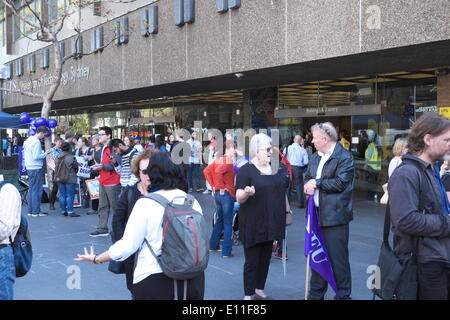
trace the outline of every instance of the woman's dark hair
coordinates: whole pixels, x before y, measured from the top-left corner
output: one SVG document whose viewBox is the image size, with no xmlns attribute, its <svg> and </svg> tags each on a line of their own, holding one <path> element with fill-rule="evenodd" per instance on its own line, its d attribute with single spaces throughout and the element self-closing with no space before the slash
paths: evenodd
<svg viewBox="0 0 450 320">
<path fill-rule="evenodd" d="M 430 134 L 433 138 L 443 134 L 449 130 L 450 130 L 450 120 L 437 113 L 431 112 L 423 115 L 415 122 L 408 137 L 407 147 L 409 152 L 416 155 L 422 153 L 426 149 L 426 145 L 424 141 L 425 135 Z"/>
<path fill-rule="evenodd" d="M 69 151 L 70 149 L 70 144 L 68 142 L 64 141 L 61 146 L 61 150 L 64 151 Z"/>
<path fill-rule="evenodd" d="M 169 154 L 165 152 L 158 152 L 151 157 L 146 171 L 150 179 L 152 188 L 159 188 L 165 190 L 180 189 L 186 192 L 187 190 L 187 185 L 184 173 L 182 170 L 182 166 L 174 164 L 171 159 Z"/>
<path fill-rule="evenodd" d="M 165 142 L 164 139 L 162 135 L 157 135 L 159 136 L 156 136 L 155 140 L 156 148 L 160 149 L 164 144 L 165 146 Z"/>
</svg>

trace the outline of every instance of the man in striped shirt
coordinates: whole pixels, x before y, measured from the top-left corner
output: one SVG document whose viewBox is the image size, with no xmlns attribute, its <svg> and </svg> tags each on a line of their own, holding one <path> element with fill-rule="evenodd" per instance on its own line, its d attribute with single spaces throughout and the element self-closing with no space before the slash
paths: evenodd
<svg viewBox="0 0 450 320">
<path fill-rule="evenodd" d="M 116 155 L 121 156 L 121 164 L 115 164 L 115 169 L 120 175 L 120 183 L 122 187 L 122 191 L 127 185 L 132 185 L 136 183 L 139 179 L 132 173 L 131 167 L 131 163 L 133 159 L 138 153 L 138 151 L 132 147 L 127 147 L 124 142 L 120 139 L 113 139 L 110 143 L 111 149 Z"/>
<path fill-rule="evenodd" d="M 0 207 L 0 300 L 13 300 L 13 287 L 15 280 L 15 272 L 13 251 L 10 242 L 10 236 L 13 240 L 19 228 L 21 216 L 21 197 L 19 192 L 16 187 L 9 183 L 5 183 L 0 190 L 0 203 L 2 204 Z"/>
</svg>

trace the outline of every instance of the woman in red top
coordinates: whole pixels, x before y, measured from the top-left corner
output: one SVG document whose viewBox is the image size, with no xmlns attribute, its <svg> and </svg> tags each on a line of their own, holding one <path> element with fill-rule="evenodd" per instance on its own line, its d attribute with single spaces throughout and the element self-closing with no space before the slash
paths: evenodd
<svg viewBox="0 0 450 320">
<path fill-rule="evenodd" d="M 234 141 L 227 141 L 224 147 L 225 151 L 225 155 L 217 159 L 204 170 L 204 174 L 208 182 L 212 186 L 216 205 L 217 219 L 213 229 L 210 241 L 210 251 L 220 251 L 219 244 L 222 232 L 224 233 L 224 240 L 222 248 L 222 257 L 227 258 L 232 256 L 232 231 L 233 211 L 235 199 L 234 181 L 235 175 L 233 164 L 235 159 L 235 145 Z"/>
</svg>

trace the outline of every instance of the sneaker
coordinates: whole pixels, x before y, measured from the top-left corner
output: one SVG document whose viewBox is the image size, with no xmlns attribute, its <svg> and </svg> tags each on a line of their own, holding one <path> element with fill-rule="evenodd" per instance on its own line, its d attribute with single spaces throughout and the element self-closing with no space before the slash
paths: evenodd
<svg viewBox="0 0 450 320">
<path fill-rule="evenodd" d="M 107 232 L 103 233 L 96 231 L 93 232 L 89 235 L 92 237 L 107 236 L 110 234 Z"/>
<path fill-rule="evenodd" d="M 229 258 L 230 258 L 234 256 L 234 254 L 230 253 L 232 254 L 222 256 L 222 258 L 226 258 L 224 259 Z"/>
<path fill-rule="evenodd" d="M 33 216 L 34 215 L 30 213 L 26 214 L 29 216 Z"/>
<path fill-rule="evenodd" d="M 220 249 L 210 249 L 209 252 L 219 252 L 223 251 L 219 248 Z"/>
<path fill-rule="evenodd" d="M 69 214 L 66 212 L 62 212 L 61 214 L 62 216 L 66 216 Z"/>
<path fill-rule="evenodd" d="M 195 191 L 199 192 L 203 192 L 205 190 L 202 188 L 200 188 Z"/>
<path fill-rule="evenodd" d="M 281 253 L 276 252 L 274 255 L 275 258 L 282 260 L 283 258 Z M 286 253 L 286 260 L 288 260 L 288 256 Z"/>
<path fill-rule="evenodd" d="M 30 216 L 34 217 L 38 217 L 40 215 L 38 214 L 27 214 Z"/>
<path fill-rule="evenodd" d="M 68 213 L 67 215 L 70 217 L 80 217 L 80 215 L 75 213 Z"/>
<path fill-rule="evenodd" d="M 212 192 L 210 190 L 206 190 L 202 193 L 205 194 L 209 194 Z"/>
<path fill-rule="evenodd" d="M 37 215 L 40 216 L 48 216 L 48 213 L 44 212 L 41 212 Z"/>
</svg>

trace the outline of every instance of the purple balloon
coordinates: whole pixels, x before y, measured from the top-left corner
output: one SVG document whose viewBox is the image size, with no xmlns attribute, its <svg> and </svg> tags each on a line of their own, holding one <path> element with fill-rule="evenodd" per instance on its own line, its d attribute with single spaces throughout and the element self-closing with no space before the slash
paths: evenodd
<svg viewBox="0 0 450 320">
<path fill-rule="evenodd" d="M 249 158 L 245 158 L 247 157 L 243 158 L 240 158 L 235 161 L 234 165 L 234 169 L 235 173 L 238 173 L 239 169 L 244 165 L 249 162 Z"/>
<path fill-rule="evenodd" d="M 20 114 L 20 120 L 25 123 L 30 123 L 31 119 L 29 114 L 25 112 L 24 112 Z"/>
<path fill-rule="evenodd" d="M 46 126 L 47 126 L 47 120 L 45 118 L 41 117 L 39 118 L 37 118 L 35 122 L 35 127 Z"/>
<path fill-rule="evenodd" d="M 50 137 L 52 134 L 52 130 L 49 128 L 47 128 L 48 130 L 45 136 L 48 137 Z"/>
<path fill-rule="evenodd" d="M 34 136 L 36 134 L 36 130 L 32 129 L 29 129 L 28 132 L 28 136 Z"/>
<path fill-rule="evenodd" d="M 47 124 L 48 122 L 48 127 L 51 128 L 56 128 L 57 126 L 57 120 L 53 119 L 48 119 Z"/>
</svg>

